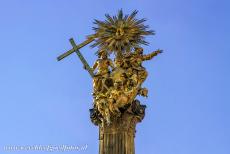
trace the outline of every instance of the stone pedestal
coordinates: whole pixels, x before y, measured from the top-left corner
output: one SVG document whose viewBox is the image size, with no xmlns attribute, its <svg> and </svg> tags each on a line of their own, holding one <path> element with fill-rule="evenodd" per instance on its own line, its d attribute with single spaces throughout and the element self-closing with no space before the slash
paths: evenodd
<svg viewBox="0 0 230 154">
<path fill-rule="evenodd" d="M 93 123 L 99 126 L 99 154 L 135 154 L 135 147 L 134 143 L 135 133 L 136 124 L 141 121 L 144 117 L 145 113 L 145 105 L 140 105 L 140 101 L 136 100 L 132 103 L 133 104 L 124 110 L 119 118 L 113 118 L 111 124 L 107 125 L 108 124 L 99 121 L 99 118 L 97 121 L 96 113 L 93 108 L 91 111 L 91 119 Z"/>
</svg>

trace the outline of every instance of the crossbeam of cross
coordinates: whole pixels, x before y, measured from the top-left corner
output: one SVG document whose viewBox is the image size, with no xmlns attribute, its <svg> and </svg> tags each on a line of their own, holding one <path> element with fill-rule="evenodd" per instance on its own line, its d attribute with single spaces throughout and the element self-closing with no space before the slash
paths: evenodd
<svg viewBox="0 0 230 154">
<path fill-rule="evenodd" d="M 79 50 L 81 48 L 85 46 L 95 40 L 91 38 L 90 38 L 82 43 L 78 45 L 77 46 L 73 38 L 72 38 L 69 40 L 73 48 L 70 50 L 57 57 L 58 62 L 59 61 L 70 55 L 75 52 L 83 64 L 85 68 L 89 73 L 92 78 L 94 77 L 94 74 L 92 69 L 87 62 Z"/>
</svg>

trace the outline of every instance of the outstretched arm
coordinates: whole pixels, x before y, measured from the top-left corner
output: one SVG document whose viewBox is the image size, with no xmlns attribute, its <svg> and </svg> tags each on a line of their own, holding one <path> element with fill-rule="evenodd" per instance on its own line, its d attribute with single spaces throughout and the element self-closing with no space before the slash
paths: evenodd
<svg viewBox="0 0 230 154">
<path fill-rule="evenodd" d="M 98 64 L 98 59 L 94 64 L 92 68 L 93 71 L 97 68 Z"/>
<path fill-rule="evenodd" d="M 142 56 L 142 60 L 145 61 L 146 60 L 150 60 L 154 57 L 163 52 L 164 51 L 159 49 L 157 50 L 152 52 L 152 53 L 145 55 Z"/>
<path fill-rule="evenodd" d="M 97 67 L 98 65 L 98 61 L 96 61 L 93 66 L 92 69 L 93 72 Z M 84 64 L 83 68 L 86 70 L 87 70 L 86 66 Z"/>
</svg>

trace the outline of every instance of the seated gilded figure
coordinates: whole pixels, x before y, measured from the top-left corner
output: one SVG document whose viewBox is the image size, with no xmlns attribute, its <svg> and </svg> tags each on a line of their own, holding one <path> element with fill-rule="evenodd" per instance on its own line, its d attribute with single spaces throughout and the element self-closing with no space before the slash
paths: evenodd
<svg viewBox="0 0 230 154">
<path fill-rule="evenodd" d="M 109 69 L 114 69 L 114 66 L 112 60 L 108 58 L 107 53 L 106 51 L 102 50 L 100 50 L 98 54 L 99 59 L 97 59 L 93 66 L 93 70 L 94 72 L 97 68 L 97 71 L 93 79 L 93 87 L 94 91 L 93 94 L 97 93 L 102 92 L 102 93 L 108 90 L 108 87 L 109 83 L 107 83 L 107 78 L 108 80 L 110 72 L 111 70 Z"/>
</svg>

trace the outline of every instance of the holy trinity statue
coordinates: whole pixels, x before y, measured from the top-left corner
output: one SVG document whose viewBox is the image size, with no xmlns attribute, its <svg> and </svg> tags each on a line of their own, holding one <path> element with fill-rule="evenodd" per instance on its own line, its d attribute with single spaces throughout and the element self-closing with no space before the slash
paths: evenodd
<svg viewBox="0 0 230 154">
<path fill-rule="evenodd" d="M 142 83 L 146 80 L 148 74 L 142 63 L 147 60 L 149 60 L 163 52 L 159 49 L 148 54 L 144 54 L 141 45 L 147 45 L 148 43 L 144 40 L 144 36 L 154 34 L 152 30 L 147 30 L 148 26 L 144 25 L 145 19 L 139 20 L 135 18 L 137 11 L 135 11 L 130 15 L 124 15 L 121 9 L 116 17 L 106 14 L 106 20 L 104 21 L 95 20 L 96 27 L 94 27 L 95 33 L 87 37 L 90 39 L 94 38 L 94 43 L 91 47 L 98 47 L 98 53 L 99 59 L 94 63 L 93 70 L 97 69 L 93 78 L 93 98 L 94 96 L 93 108 L 91 116 L 92 121 L 96 124 L 106 124 L 108 125 L 120 117 L 122 113 L 128 110 L 133 103 L 140 102 L 134 98 L 138 95 L 147 97 L 148 89 L 142 87 Z M 113 61 L 108 57 L 112 54 L 116 55 Z"/>
<path fill-rule="evenodd" d="M 162 52 L 160 49 L 154 51 L 147 54 L 144 51 L 142 45 L 148 45 L 144 37 L 147 35 L 154 35 L 154 31 L 148 30 L 148 26 L 144 25 L 145 19 L 136 19 L 137 11 L 133 11 L 130 15 L 123 15 L 123 11 L 119 10 L 117 15 L 113 16 L 106 14 L 106 21 L 94 20 L 95 28 L 93 26 L 94 34 L 88 36 L 86 41 L 78 45 L 76 45 L 73 39 L 70 39 L 73 48 L 65 53 L 58 57 L 58 61 L 62 59 L 74 52 L 78 55 L 84 66 L 91 76 L 93 81 L 92 93 L 93 97 L 92 109 L 90 109 L 90 114 L 91 120 L 95 125 L 99 125 L 100 129 L 100 139 L 103 140 L 103 135 L 107 134 L 125 132 L 134 136 L 135 132 L 135 124 L 144 118 L 145 110 L 146 105 L 141 105 L 139 100 L 135 98 L 138 96 L 148 97 L 148 90 L 146 87 L 142 87 L 143 82 L 147 79 L 148 73 L 143 64 L 144 61 L 150 60 Z M 92 67 L 88 64 L 80 52 L 79 49 L 92 42 L 94 43 L 90 46 L 99 48 L 96 53 L 98 58 Z M 109 147 L 103 141 L 100 145 L 102 151 Z"/>
</svg>

